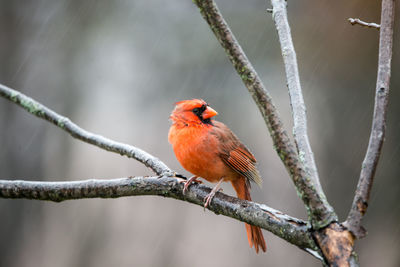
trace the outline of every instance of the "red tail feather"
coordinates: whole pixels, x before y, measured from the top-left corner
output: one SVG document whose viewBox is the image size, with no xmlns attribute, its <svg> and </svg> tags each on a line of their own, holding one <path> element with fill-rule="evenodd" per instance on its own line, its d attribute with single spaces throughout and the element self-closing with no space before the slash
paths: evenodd
<svg viewBox="0 0 400 267">
<path fill-rule="evenodd" d="M 259 248 L 261 248 L 265 253 L 267 249 L 267 247 L 261 230 L 259 227 L 247 224 L 245 224 L 247 233 L 248 240 L 250 247 L 254 247 L 257 253 L 259 252 Z M 237 179 L 232 181 L 231 182 L 234 188 L 237 193 L 238 198 L 251 201 L 250 190 L 249 192 L 249 187 L 246 183 L 246 178 L 242 177 L 241 179 Z"/>
</svg>

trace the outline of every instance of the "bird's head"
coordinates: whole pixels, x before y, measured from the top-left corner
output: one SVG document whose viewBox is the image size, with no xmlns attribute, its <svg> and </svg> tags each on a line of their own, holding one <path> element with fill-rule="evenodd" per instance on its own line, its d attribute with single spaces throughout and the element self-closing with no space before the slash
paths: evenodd
<svg viewBox="0 0 400 267">
<path fill-rule="evenodd" d="M 213 125 L 212 124 L 211 118 L 219 114 L 215 110 L 208 106 L 208 105 L 204 100 L 200 99 L 193 99 L 189 100 L 185 100 L 175 103 L 175 108 L 172 112 L 170 118 L 174 122 L 182 121 L 187 124 L 192 123 L 200 124 L 200 123 Z"/>
</svg>

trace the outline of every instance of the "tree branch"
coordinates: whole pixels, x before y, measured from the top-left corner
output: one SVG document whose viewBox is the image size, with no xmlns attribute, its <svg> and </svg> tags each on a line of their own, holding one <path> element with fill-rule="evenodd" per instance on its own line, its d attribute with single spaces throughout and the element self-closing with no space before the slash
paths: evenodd
<svg viewBox="0 0 400 267">
<path fill-rule="evenodd" d="M 273 13 L 272 15 L 278 32 L 281 49 L 285 67 L 288 88 L 294 125 L 293 130 L 294 138 L 300 160 L 303 164 L 308 175 L 311 180 L 310 182 L 315 189 L 316 198 L 322 200 L 318 202 L 310 202 L 311 205 L 315 204 L 319 206 L 318 208 L 323 214 L 320 219 L 322 220 L 322 226 L 338 219 L 333 209 L 328 202 L 321 186 L 314 157 L 308 137 L 307 128 L 306 107 L 304 101 L 301 87 L 296 54 L 291 36 L 291 32 L 287 16 L 286 1 L 282 0 L 270 0 L 273 7 Z M 321 220 L 313 223 L 321 224 Z"/>
<path fill-rule="evenodd" d="M 50 122 L 69 133 L 73 137 L 85 142 L 96 146 L 105 150 L 117 153 L 137 160 L 154 171 L 157 175 L 168 174 L 166 173 L 172 174 L 172 171 L 161 161 L 157 158 L 142 150 L 133 146 L 117 142 L 99 135 L 91 133 L 81 128 L 66 117 L 60 115 L 29 97 L 19 92 L 0 84 L 0 96 L 1 96 L 15 103 L 34 115 Z"/>
<path fill-rule="evenodd" d="M 356 25 L 356 24 L 366 27 L 370 28 L 374 28 L 378 30 L 380 29 L 380 25 L 375 23 L 368 23 L 361 20 L 357 18 L 353 19 L 355 18 L 349 18 L 348 20 L 351 25 Z"/>
<path fill-rule="evenodd" d="M 303 167 L 302 163 L 298 159 L 298 155 L 284 128 L 281 120 L 270 96 L 258 75 L 251 64 L 220 12 L 216 4 L 213 0 L 194 0 L 194 3 L 198 6 L 203 17 L 207 22 L 221 45 L 225 50 L 231 62 L 259 108 L 271 135 L 275 149 L 280 157 L 291 177 L 295 185 L 298 195 L 303 201 L 307 209 L 308 215 L 314 228 L 324 227 L 336 218 L 324 205 L 325 201 L 320 194 L 315 194 L 316 190 Z"/>
<path fill-rule="evenodd" d="M 173 173 L 162 161 L 135 147 L 113 141 L 104 137 L 87 132 L 66 118 L 49 109 L 26 95 L 0 84 L 0 95 L 22 107 L 29 112 L 56 125 L 69 133 L 73 137 L 104 149 L 134 158 L 143 163 L 157 173 L 161 177 L 147 177 L 125 178 L 110 180 L 92 180 L 68 182 L 41 182 L 0 180 L 0 198 L 21 198 L 59 202 L 72 199 L 93 198 L 112 198 L 139 195 L 158 195 L 183 200 L 203 206 L 203 201 L 211 189 L 200 185 L 192 185 L 188 193 L 183 195 L 183 187 L 176 178 L 170 177 Z M 306 222 L 284 214 L 267 206 L 237 199 L 218 192 L 209 209 L 218 214 L 222 214 L 260 227 L 269 231 L 295 245 L 316 257 L 322 259 L 321 252 L 314 242 Z"/>
<path fill-rule="evenodd" d="M 101 136 L 89 133 L 70 121 L 69 119 L 58 114 L 29 97 L 6 86 L 0 84 L 0 95 L 22 107 L 29 112 L 56 125 L 71 134 L 73 137 L 104 149 L 134 158 L 143 163 L 157 173 L 160 177 L 145 177 L 125 178 L 109 180 L 93 180 L 66 182 L 44 182 L 0 180 L 0 198 L 21 198 L 39 200 L 45 200 L 59 202 L 72 199 L 95 198 L 114 198 L 141 195 L 155 195 L 179 199 L 202 206 L 204 205 L 204 199 L 209 193 L 211 189 L 201 185 L 192 185 L 187 194 L 183 195 L 183 187 L 177 178 L 170 177 L 173 173 L 162 161 L 135 147 L 113 141 Z M 271 232 L 311 254 L 318 259 L 322 259 L 321 252 L 314 242 L 306 222 L 286 215 L 265 205 L 245 201 L 219 193 L 218 193 L 208 208 L 217 214 L 222 214 L 260 227 Z"/>
<path fill-rule="evenodd" d="M 116 198 L 129 196 L 148 195 L 162 196 L 185 201 L 202 206 L 204 205 L 203 199 L 210 193 L 211 189 L 205 186 L 197 184 L 191 185 L 185 195 L 183 195 L 183 185 L 178 179 L 167 176 L 160 177 L 143 177 L 125 178 L 106 180 L 92 180 L 61 182 L 49 182 L 0 180 L 0 198 L 16 198 L 53 201 L 58 202 L 75 199 L 94 198 Z M 238 199 L 218 192 L 213 199 L 208 209 L 217 214 L 221 214 L 265 229 L 306 251 L 316 257 L 321 259 L 320 253 L 312 237 L 306 222 L 289 216 L 282 213 L 265 205 Z"/>
<path fill-rule="evenodd" d="M 354 199 L 346 221 L 344 225 L 358 238 L 365 236 L 365 231 L 361 225 L 362 218 L 366 212 L 375 173 L 380 156 L 382 147 L 384 141 L 386 124 L 386 113 L 388 104 L 391 69 L 392 50 L 393 42 L 394 8 L 395 3 L 394 0 L 383 0 L 381 14 L 381 27 L 380 31 L 379 50 L 378 69 L 374 110 L 371 133 L 367 150 L 363 163 Z"/>
</svg>

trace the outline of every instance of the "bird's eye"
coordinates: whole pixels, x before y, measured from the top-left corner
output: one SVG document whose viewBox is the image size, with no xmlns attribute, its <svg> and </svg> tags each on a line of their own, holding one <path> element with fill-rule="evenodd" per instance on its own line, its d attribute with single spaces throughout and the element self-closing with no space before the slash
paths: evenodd
<svg viewBox="0 0 400 267">
<path fill-rule="evenodd" d="M 200 112 L 200 108 L 194 108 L 193 111 L 195 113 L 199 113 Z"/>
</svg>

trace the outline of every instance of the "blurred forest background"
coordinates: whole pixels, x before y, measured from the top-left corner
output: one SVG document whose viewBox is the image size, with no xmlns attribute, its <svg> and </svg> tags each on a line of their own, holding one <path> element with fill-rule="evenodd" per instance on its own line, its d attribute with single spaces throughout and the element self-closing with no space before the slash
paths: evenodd
<svg viewBox="0 0 400 267">
<path fill-rule="evenodd" d="M 220 113 L 217 119 L 227 124 L 256 155 L 264 182 L 263 189 L 253 187 L 253 199 L 297 217 L 306 218 L 304 207 L 272 146 L 270 136 L 256 106 L 209 28 L 191 1 L 131 0 L 122 1 L 92 0 L 77 1 L 65 0 L 8 1 L 0 0 L 0 82 L 30 96 L 88 130 L 141 148 L 158 157 L 173 169 L 188 175 L 179 165 L 167 140 L 169 125 L 168 117 L 174 102 L 184 99 L 203 98 Z M 0 200 L 0 266 L 98 266 L 321 266 L 318 261 L 306 253 L 265 231 L 268 248 L 267 254 L 257 255 L 249 248 L 243 223 L 205 211 L 201 207 L 170 199 L 146 196 L 108 200 L 94 199 L 56 203 L 22 200 Z M 357 17 L 369 22 L 380 22 L 380 1 L 363 0 L 311 1 L 289 1 L 289 14 L 308 114 L 310 138 L 323 186 L 330 202 L 343 221 L 350 208 L 370 132 L 377 69 L 378 31 L 350 25 L 346 18 Z M 153 174 L 141 164 L 76 140 L 49 123 L 34 117 L 12 103 L 0 98 L 0 179 L 19 179 L 51 181 L 112 178 Z M 364 223 L 370 234 L 356 244 L 362 266 L 400 266 L 400 260 L 400 89 L 400 31 L 398 22 L 395 29 L 394 53 L 386 141 L 378 168 L 368 211 Z M 283 64 L 274 22 L 265 9 L 270 8 L 269 1 L 253 0 L 242 1 L 218 0 L 218 5 L 237 38 L 275 100 L 289 133 L 292 125 Z M 224 192 L 233 195 L 233 190 L 226 184 Z M 400 15 L 397 5 L 397 23 Z"/>
</svg>

